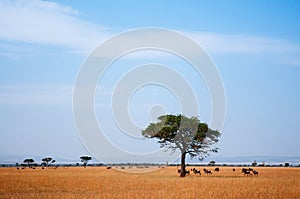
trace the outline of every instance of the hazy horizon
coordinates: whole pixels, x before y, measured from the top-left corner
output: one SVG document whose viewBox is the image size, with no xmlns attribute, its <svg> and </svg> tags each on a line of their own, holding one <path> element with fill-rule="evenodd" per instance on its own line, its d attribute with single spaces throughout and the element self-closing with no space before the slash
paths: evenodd
<svg viewBox="0 0 300 199">
<path fill-rule="evenodd" d="M 299 2 L 270 1 L 266 2 L 256 1 L 228 1 L 224 2 L 214 1 L 191 1 L 187 2 L 173 1 L 154 1 L 144 2 L 126 1 L 92 2 L 58 0 L 50 1 L 25 1 L 19 0 L 13 1 L 5 0 L 0 3 L 0 156 L 19 156 L 30 155 L 60 157 L 73 160 L 81 155 L 95 155 L 81 141 L 73 118 L 72 99 L 74 85 L 82 64 L 93 49 L 106 40 L 124 31 L 145 27 L 154 27 L 171 29 L 186 35 L 197 43 L 202 46 L 214 63 L 224 85 L 226 97 L 226 117 L 217 146 L 221 150 L 211 157 L 236 157 L 257 156 L 300 157 L 300 128 L 298 122 L 300 115 L 300 43 Z M 134 138 L 121 130 L 112 111 L 112 100 L 116 86 L 124 76 L 143 64 L 156 63 L 167 66 L 178 73 L 190 86 L 195 93 L 199 111 L 197 116 L 202 122 L 211 123 L 213 105 L 210 92 L 204 78 L 195 71 L 186 60 L 166 52 L 150 50 L 144 50 L 131 53 L 120 58 L 111 64 L 99 81 L 95 96 L 95 115 L 105 135 L 117 148 L 135 154 L 151 153 L 160 149 L 155 140 L 147 140 L 140 138 Z M 143 129 L 159 115 L 165 113 L 180 114 L 181 106 L 176 95 L 168 88 L 160 84 L 142 85 L 131 93 L 127 107 L 131 121 L 138 130 Z M 135 156 L 121 157 L 106 150 L 103 145 L 103 159 L 98 161 L 134 161 Z M 157 156 L 155 161 L 163 161 L 171 152 L 165 152 L 165 156 Z M 116 105 L 116 112 L 123 110 Z"/>
</svg>

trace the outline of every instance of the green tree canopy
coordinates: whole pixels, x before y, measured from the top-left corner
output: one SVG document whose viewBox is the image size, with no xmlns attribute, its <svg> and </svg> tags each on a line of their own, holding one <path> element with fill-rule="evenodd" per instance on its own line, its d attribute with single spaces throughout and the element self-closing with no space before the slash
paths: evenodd
<svg viewBox="0 0 300 199">
<path fill-rule="evenodd" d="M 31 166 L 35 161 L 32 159 L 30 158 L 28 158 L 24 160 L 23 163 L 27 164 L 28 167 L 32 167 Z"/>
<path fill-rule="evenodd" d="M 42 159 L 43 163 L 42 164 L 46 166 L 48 166 L 56 161 L 50 157 L 47 157 Z"/>
<path fill-rule="evenodd" d="M 146 129 L 142 131 L 143 135 L 148 138 L 156 138 L 163 149 L 164 148 L 169 149 L 173 152 L 180 149 L 181 155 L 181 171 L 180 176 L 183 177 L 185 176 L 185 159 L 187 153 L 191 158 L 198 157 L 202 159 L 209 155 L 210 152 L 216 152 L 219 150 L 217 148 L 213 148 L 213 145 L 218 142 L 218 138 L 220 135 L 219 131 L 210 129 L 206 123 L 201 123 L 199 119 L 195 117 L 188 118 L 182 115 L 163 115 L 158 118 L 158 123 L 150 123 Z"/>
<path fill-rule="evenodd" d="M 86 166 L 89 160 L 92 160 L 92 157 L 88 156 L 82 156 L 80 157 L 81 161 L 81 163 L 82 161 L 85 169 L 86 167 Z"/>
</svg>

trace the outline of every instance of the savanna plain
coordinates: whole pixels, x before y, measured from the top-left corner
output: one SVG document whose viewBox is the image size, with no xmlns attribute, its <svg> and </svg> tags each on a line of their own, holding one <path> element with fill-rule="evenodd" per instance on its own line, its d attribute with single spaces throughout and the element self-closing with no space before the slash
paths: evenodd
<svg viewBox="0 0 300 199">
<path fill-rule="evenodd" d="M 173 198 L 296 198 L 300 199 L 300 168 L 275 168 L 259 167 L 254 169 L 259 172 L 259 176 L 245 176 L 241 171 L 241 167 L 236 167 L 234 172 L 232 167 L 220 167 L 220 172 L 215 172 L 211 175 L 206 175 L 202 173 L 201 177 L 192 173 L 184 178 L 178 177 L 177 167 L 167 167 L 144 173 L 144 170 L 140 168 L 123 168 L 122 171 L 114 168 L 108 169 L 105 167 L 69 167 L 47 168 L 43 169 L 39 168 L 33 169 L 0 168 L 0 198 L 91 198 Z M 195 167 L 203 171 L 204 167 Z M 187 167 L 189 170 L 194 167 Z M 212 167 L 207 169 L 213 170 Z"/>
</svg>

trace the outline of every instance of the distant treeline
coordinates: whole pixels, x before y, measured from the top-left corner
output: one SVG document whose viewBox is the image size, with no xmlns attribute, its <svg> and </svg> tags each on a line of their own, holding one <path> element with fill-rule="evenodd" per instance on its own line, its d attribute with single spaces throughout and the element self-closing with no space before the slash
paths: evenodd
<svg viewBox="0 0 300 199">
<path fill-rule="evenodd" d="M 167 164 L 149 163 L 111 163 L 107 164 L 99 163 L 90 163 L 86 166 L 93 167 L 97 167 L 101 166 L 112 167 L 124 166 L 133 167 L 146 167 L 144 168 L 156 166 L 158 167 L 171 166 L 175 166 L 179 168 L 180 164 L 171 164 L 173 163 L 166 165 Z M 212 165 L 208 163 L 209 164 L 188 164 L 185 166 L 192 166 L 196 167 L 202 166 L 209 167 L 209 166 L 213 167 L 217 166 L 230 167 L 248 167 L 252 166 L 253 168 L 253 164 L 214 164 Z M 273 164 L 267 165 L 269 164 L 254 166 L 257 167 L 300 167 L 300 164 L 296 165 L 296 164 L 283 163 L 285 164 Z M 50 165 L 47 167 L 79 167 L 83 166 L 79 163 L 58 163 Z M 22 164 L 0 164 L 0 167 L 25 167 L 28 165 Z M 38 167 L 42 167 L 45 165 L 39 164 L 34 164 L 31 166 Z"/>
</svg>

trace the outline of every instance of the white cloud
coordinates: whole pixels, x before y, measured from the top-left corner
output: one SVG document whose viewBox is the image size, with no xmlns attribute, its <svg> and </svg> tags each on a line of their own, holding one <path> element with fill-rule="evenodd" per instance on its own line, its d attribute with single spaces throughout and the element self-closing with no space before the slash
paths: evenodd
<svg viewBox="0 0 300 199">
<path fill-rule="evenodd" d="M 289 41 L 290 40 L 273 38 L 255 36 L 239 34 L 226 34 L 207 32 L 193 32 L 183 31 L 181 32 L 189 37 L 205 49 L 209 53 L 207 54 L 218 55 L 223 54 L 229 57 L 239 55 L 244 55 L 251 56 L 251 59 L 258 57 L 263 57 L 264 59 L 273 61 L 277 63 L 281 63 L 291 65 L 300 65 L 300 44 L 296 44 Z M 144 59 L 155 58 L 172 59 L 172 56 L 175 56 L 162 51 L 145 49 L 146 50 L 132 52 L 123 58 L 130 59 Z M 111 52 L 107 51 L 103 54 L 100 54 L 106 57 L 115 55 L 115 48 L 112 48 Z M 123 42 L 122 46 L 131 45 L 130 42 L 135 42 L 135 38 L 129 38 Z M 190 53 L 192 54 L 194 50 L 190 47 Z M 142 35 L 136 38 L 138 39 L 143 39 Z M 169 43 L 174 43 L 174 41 L 170 40 Z M 148 36 L 143 36 L 146 38 Z M 167 38 L 164 42 L 166 42 Z"/>
<path fill-rule="evenodd" d="M 61 5 L 53 2 L 34 0 L 30 1 L 24 0 L 9 1 L 5 0 L 0 2 L 0 39 L 7 41 L 13 41 L 38 44 L 42 44 L 60 46 L 69 48 L 69 50 L 82 53 L 85 53 L 91 50 L 109 35 L 104 28 L 98 25 L 84 21 L 79 18 L 78 11 L 70 7 Z"/>
<path fill-rule="evenodd" d="M 215 53 L 241 53 L 245 54 L 262 53 L 300 53 L 300 45 L 296 45 L 292 43 L 287 40 L 281 39 L 276 39 L 268 38 L 253 36 L 238 34 L 223 34 L 207 32 L 187 32 L 186 34 L 196 41 L 201 45 L 207 49 L 207 51 Z"/>
<path fill-rule="evenodd" d="M 1 44 L 0 42 L 0 57 L 7 57 L 11 59 L 19 59 L 26 56 L 30 56 L 31 50 L 31 49 L 23 47 L 23 46 L 12 44 L 7 43 L 5 44 Z"/>
<path fill-rule="evenodd" d="M 53 2 L 36 0 L 26 1 L 28 0 L 16 0 L 12 1 L 4 0 L 0 2 L 0 40 L 5 41 L 6 44 L 0 46 L 0 56 L 5 56 L 11 58 L 16 58 L 31 54 L 21 49 L 18 42 L 30 44 L 52 45 L 66 48 L 68 52 L 86 54 L 106 39 L 112 36 L 112 32 L 98 24 L 92 23 L 81 19 L 80 12 L 70 7 Z M 257 56 L 269 56 L 268 59 L 275 59 L 280 62 L 293 65 L 300 65 L 300 45 L 296 44 L 284 39 L 280 39 L 238 34 L 227 34 L 207 32 L 190 32 L 186 30 L 182 30 L 183 33 L 189 36 L 197 42 L 207 50 L 209 54 L 249 54 Z M 137 52 L 132 54 L 127 55 L 126 58 L 131 59 L 151 58 L 153 56 L 157 58 L 171 57 L 164 53 L 149 53 Z M 9 41 L 14 43 L 6 45 Z"/>
</svg>

